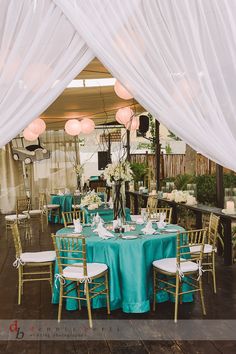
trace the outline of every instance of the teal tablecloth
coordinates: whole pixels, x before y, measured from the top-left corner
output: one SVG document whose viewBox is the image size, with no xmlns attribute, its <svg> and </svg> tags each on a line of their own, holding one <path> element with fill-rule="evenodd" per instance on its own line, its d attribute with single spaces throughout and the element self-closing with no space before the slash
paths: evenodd
<svg viewBox="0 0 236 354">
<path fill-rule="evenodd" d="M 176 232 L 159 235 L 144 235 L 140 238 L 132 240 L 116 239 L 103 240 L 97 235 L 93 233 L 90 227 L 84 227 L 83 233 L 87 236 L 86 240 L 87 248 L 87 262 L 93 262 L 104 263 L 108 265 L 109 271 L 110 296 L 111 306 L 111 311 L 120 308 L 125 312 L 130 313 L 142 313 L 150 310 L 150 301 L 152 298 L 152 262 L 158 259 L 176 256 Z M 92 304 L 93 308 L 106 307 L 106 300 L 104 294 L 92 300 Z M 66 300 L 66 310 L 76 310 L 78 307 L 78 301 L 71 299 Z M 53 299 L 53 303 L 58 303 L 59 299 L 59 284 L 57 279 L 58 285 L 54 284 Z M 157 301 L 162 302 L 170 300 L 170 296 L 164 292 L 160 292 L 157 296 Z M 193 298 L 192 294 L 183 295 L 183 302 L 191 302 Z M 72 229 L 63 228 L 56 233 L 62 234 L 71 233 Z M 137 226 L 136 230 L 126 234 L 139 234 L 142 227 Z M 59 273 L 57 263 L 55 265 L 55 274 Z M 173 228 L 170 224 L 168 228 Z M 175 229 L 180 228 L 175 225 Z"/>
<path fill-rule="evenodd" d="M 102 206 L 97 209 L 91 210 L 90 210 L 86 207 L 81 208 L 85 213 L 85 221 L 86 223 L 90 223 L 92 222 L 91 218 L 91 214 L 95 214 L 96 216 L 97 212 L 105 222 L 109 222 L 113 220 L 114 220 L 114 210 L 109 208 L 104 208 L 106 207 Z M 128 208 L 126 208 L 126 219 L 127 221 L 131 221 L 130 213 L 130 209 Z"/>
<path fill-rule="evenodd" d="M 72 209 L 72 204 L 73 196 L 71 195 L 52 195 L 50 204 L 59 204 L 60 206 L 60 215 L 63 212 L 71 211 Z M 50 214 L 49 216 L 49 220 L 56 223 L 62 223 L 63 225 L 63 218 L 60 216 L 60 220 L 59 221 L 57 216 L 53 219 L 50 218 Z"/>
</svg>

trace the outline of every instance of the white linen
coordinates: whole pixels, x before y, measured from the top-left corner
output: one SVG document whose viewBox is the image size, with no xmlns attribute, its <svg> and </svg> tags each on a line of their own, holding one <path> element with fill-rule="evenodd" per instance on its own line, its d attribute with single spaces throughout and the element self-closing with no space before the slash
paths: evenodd
<svg viewBox="0 0 236 354">
<path fill-rule="evenodd" d="M 88 45 L 108 69 L 128 90 L 146 110 L 150 112 L 162 123 L 196 150 L 211 159 L 231 169 L 236 170 L 236 161 L 234 154 L 236 143 L 236 68 L 235 61 L 236 55 L 235 34 L 236 2 L 229 0 L 201 0 L 197 1 L 147 0 L 88 0 L 84 1 L 76 0 L 69 2 L 62 0 L 55 0 L 56 4 L 64 11 Z"/>
<path fill-rule="evenodd" d="M 152 221 L 150 221 L 152 220 L 148 221 L 147 225 L 141 230 L 144 234 L 149 234 L 151 235 L 155 233 L 156 231 L 152 226 Z"/>
<path fill-rule="evenodd" d="M 103 238 L 101 239 L 106 239 L 115 237 L 112 233 L 107 230 L 106 230 L 101 221 L 100 221 L 97 227 L 93 232 L 98 233 L 99 237 Z"/>
<path fill-rule="evenodd" d="M 43 251 L 39 252 L 28 252 L 22 253 L 20 257 L 21 261 L 25 263 L 30 262 L 35 263 L 46 262 L 50 262 L 55 260 L 56 259 L 56 255 L 55 251 Z"/>
<path fill-rule="evenodd" d="M 166 271 L 172 273 L 176 273 L 177 271 L 177 267 L 176 258 L 165 258 L 167 259 L 163 259 L 157 260 L 153 262 L 153 266 L 164 271 Z M 180 262 L 180 271 L 181 273 L 190 272 L 198 271 L 199 267 L 197 263 L 190 261 Z M 183 260 L 185 259 L 181 258 L 182 261 L 185 261 Z"/>
<path fill-rule="evenodd" d="M 80 222 L 80 219 L 73 219 L 74 231 L 76 233 L 81 233 L 83 229 L 83 228 Z"/>
<path fill-rule="evenodd" d="M 102 263 L 87 263 L 87 276 L 84 276 L 83 271 L 83 266 L 79 267 L 77 262 L 76 264 L 67 267 L 63 269 L 63 276 L 66 278 L 81 279 L 86 278 L 90 278 L 98 275 L 102 273 L 108 269 L 107 265 Z"/>
</svg>

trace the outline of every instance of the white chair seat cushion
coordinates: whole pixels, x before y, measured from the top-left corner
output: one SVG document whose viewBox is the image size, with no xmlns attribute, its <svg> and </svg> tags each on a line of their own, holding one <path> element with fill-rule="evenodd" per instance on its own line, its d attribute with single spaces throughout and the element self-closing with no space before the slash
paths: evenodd
<svg viewBox="0 0 236 354">
<path fill-rule="evenodd" d="M 77 209 L 81 208 L 80 207 L 80 205 L 76 204 L 77 205 L 72 204 L 72 208 Z"/>
<path fill-rule="evenodd" d="M 177 269 L 176 258 L 165 258 L 167 259 L 162 259 L 154 261 L 153 264 L 154 267 L 167 272 L 172 273 L 176 273 Z M 193 272 L 198 270 L 198 265 L 194 262 L 190 261 L 186 261 L 180 264 L 180 268 L 181 272 L 185 273 L 186 272 Z M 184 260 L 182 257 L 181 260 Z"/>
<path fill-rule="evenodd" d="M 48 205 L 44 205 L 44 208 L 52 209 L 56 209 L 60 207 L 60 205 L 56 204 L 46 204 Z"/>
<path fill-rule="evenodd" d="M 55 260 L 56 259 L 56 255 L 55 251 L 44 251 L 40 252 L 26 252 L 21 254 L 20 259 L 25 263 L 31 262 L 31 263 L 50 262 Z"/>
<path fill-rule="evenodd" d="M 204 247 L 204 254 L 211 253 L 212 253 L 213 249 L 213 246 L 209 244 L 205 244 Z M 196 246 L 190 246 L 190 252 L 193 253 L 199 253 L 201 248 L 201 246 L 200 246 L 194 245 Z"/>
<path fill-rule="evenodd" d="M 22 214 L 18 214 L 18 217 L 15 213 L 14 215 L 9 215 L 5 216 L 5 220 L 9 221 L 13 221 L 18 219 L 19 220 L 27 219 L 29 217 L 26 215 Z"/>
<path fill-rule="evenodd" d="M 83 275 L 83 267 L 78 267 L 78 262 L 76 267 L 72 265 L 65 268 L 64 268 L 63 272 L 63 276 L 66 278 L 81 279 L 85 278 Z M 87 273 L 88 273 L 87 277 L 89 278 L 97 276 L 107 270 L 108 268 L 106 264 L 98 263 L 87 263 Z"/>
<path fill-rule="evenodd" d="M 39 210 L 35 210 L 23 211 L 23 214 L 36 215 L 43 213 L 42 212 L 40 209 Z"/>
</svg>

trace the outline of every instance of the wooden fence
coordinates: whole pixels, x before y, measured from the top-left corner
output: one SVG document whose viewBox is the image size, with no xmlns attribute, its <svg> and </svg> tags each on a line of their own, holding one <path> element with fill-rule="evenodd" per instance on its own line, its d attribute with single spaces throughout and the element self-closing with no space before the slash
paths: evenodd
<svg viewBox="0 0 236 354">
<path fill-rule="evenodd" d="M 185 174 L 186 167 L 185 154 L 162 154 L 160 164 L 160 175 L 161 179 L 171 177 L 175 177 L 180 174 Z M 210 174 L 214 174 L 216 170 L 216 164 L 207 158 L 200 154 L 196 154 L 195 169 L 195 174 L 197 175 Z M 145 163 L 149 168 L 150 173 L 154 175 L 149 177 L 152 179 L 155 178 L 156 165 L 155 154 L 131 154 L 131 163 Z M 225 169 L 225 173 L 230 171 Z"/>
</svg>

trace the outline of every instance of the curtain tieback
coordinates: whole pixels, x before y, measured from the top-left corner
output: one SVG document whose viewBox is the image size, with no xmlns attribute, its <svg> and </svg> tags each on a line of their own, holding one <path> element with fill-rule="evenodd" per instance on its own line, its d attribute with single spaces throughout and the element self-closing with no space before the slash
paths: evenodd
<svg viewBox="0 0 236 354">
<path fill-rule="evenodd" d="M 25 263 L 20 259 L 22 258 L 17 257 L 13 263 L 13 267 L 17 268 L 17 269 L 21 266 L 25 265 Z"/>
</svg>

